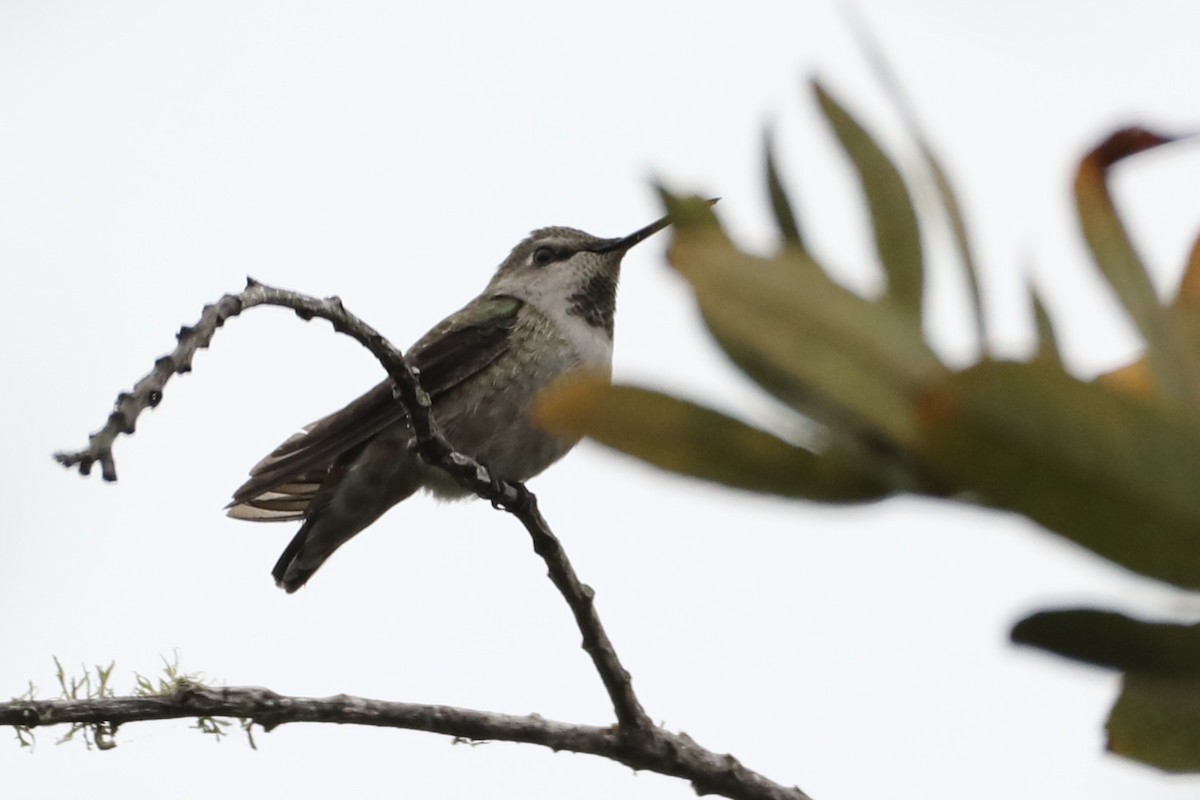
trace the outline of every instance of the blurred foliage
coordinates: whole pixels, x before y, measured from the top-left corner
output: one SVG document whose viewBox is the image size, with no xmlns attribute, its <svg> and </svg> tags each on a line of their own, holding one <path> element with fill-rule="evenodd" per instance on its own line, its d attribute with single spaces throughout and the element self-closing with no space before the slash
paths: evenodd
<svg viewBox="0 0 1200 800">
<path fill-rule="evenodd" d="M 1168 303 L 1161 302 L 1114 206 L 1106 181 L 1109 168 L 1120 160 L 1170 140 L 1139 127 L 1116 131 L 1081 159 L 1073 186 L 1080 224 L 1093 260 L 1146 342 L 1141 360 L 1089 382 L 1070 375 L 1061 360 L 1050 315 L 1036 295 L 1031 295 L 1040 346 L 1027 362 L 997 360 L 990 352 L 967 228 L 949 181 L 894 85 L 890 83 L 948 220 L 965 277 L 980 356 L 975 364 L 958 370 L 942 362 L 924 337 L 924 260 L 917 212 L 902 173 L 860 123 L 815 81 L 814 97 L 860 179 L 886 288 L 878 297 L 862 297 L 834 281 L 805 245 L 800 221 L 776 168 L 771 137 L 765 143 L 767 190 L 780 233 L 779 250 L 768 258 L 745 253 L 729 239 L 706 201 L 661 193 L 675 228 L 667 259 L 690 284 L 703 319 L 719 347 L 753 380 L 800 415 L 823 426 L 819 445 L 801 445 L 689 401 L 645 388 L 611 385 L 592 376 L 568 383 L 544 395 L 537 410 L 542 424 L 560 432 L 587 436 L 666 470 L 745 490 L 831 503 L 875 501 L 896 493 L 916 493 L 1016 512 L 1118 565 L 1183 589 L 1200 590 L 1200 245 L 1193 252 L 1178 294 Z M 1200 771 L 1200 628 L 1091 609 L 1042 611 L 1016 624 L 1013 641 L 1124 672 L 1123 689 L 1107 723 L 1110 750 L 1171 771 Z"/>
</svg>

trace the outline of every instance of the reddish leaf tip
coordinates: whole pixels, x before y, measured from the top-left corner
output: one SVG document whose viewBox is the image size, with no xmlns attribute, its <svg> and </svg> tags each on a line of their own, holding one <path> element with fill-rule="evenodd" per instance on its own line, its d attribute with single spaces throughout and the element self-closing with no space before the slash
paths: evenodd
<svg viewBox="0 0 1200 800">
<path fill-rule="evenodd" d="M 1088 158 L 1094 160 L 1100 167 L 1106 168 L 1125 158 L 1174 141 L 1181 137 L 1165 135 L 1140 126 L 1132 126 L 1117 130 L 1112 133 L 1091 151 Z"/>
</svg>

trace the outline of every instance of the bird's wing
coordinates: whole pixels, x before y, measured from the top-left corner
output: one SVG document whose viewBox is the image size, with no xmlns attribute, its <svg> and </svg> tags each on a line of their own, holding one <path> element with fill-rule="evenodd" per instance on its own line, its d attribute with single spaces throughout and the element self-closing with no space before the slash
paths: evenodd
<svg viewBox="0 0 1200 800">
<path fill-rule="evenodd" d="M 259 521 L 282 521 L 303 519 L 311 502 L 333 466 L 341 458 L 384 429 L 406 418 L 404 406 L 394 397 L 392 380 L 386 379 L 342 409 L 311 423 L 282 443 L 253 467 L 248 480 L 235 491 L 227 513 L 235 518 Z M 475 302 L 447 318 L 418 341 L 405 358 L 419 370 L 422 388 L 435 400 L 494 362 L 506 352 L 522 301 L 509 296 L 497 296 Z"/>
</svg>

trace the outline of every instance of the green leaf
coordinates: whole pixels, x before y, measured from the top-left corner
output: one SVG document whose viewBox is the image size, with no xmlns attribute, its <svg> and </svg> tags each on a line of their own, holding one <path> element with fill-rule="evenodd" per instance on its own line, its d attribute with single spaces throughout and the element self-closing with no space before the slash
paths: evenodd
<svg viewBox="0 0 1200 800">
<path fill-rule="evenodd" d="M 1101 272 L 1146 340 L 1148 361 L 1155 378 L 1154 384 L 1170 399 L 1184 404 L 1194 413 L 1200 413 L 1200 354 L 1185 341 L 1181 321 L 1160 303 L 1146 270 L 1115 209 L 1106 181 L 1109 167 L 1124 158 L 1171 141 L 1171 139 L 1141 128 L 1127 128 L 1116 132 L 1085 156 L 1077 170 L 1074 189 L 1078 214 L 1087 244 Z"/>
<path fill-rule="evenodd" d="M 735 363 L 767 390 L 805 414 L 858 438 L 881 438 L 901 445 L 915 440 L 913 409 L 920 389 L 945 371 L 908 317 L 892 305 L 868 302 L 830 279 L 801 253 L 790 249 L 768 260 L 738 252 L 717 227 L 678 229 L 668 252 L 668 259 L 691 284 L 708 328 Z"/>
<path fill-rule="evenodd" d="M 1109 751 L 1172 772 L 1200 772 L 1200 679 L 1175 678 L 1144 675 L 1127 675 L 1124 679 L 1121 693 L 1109 716 L 1106 726 Z"/>
<path fill-rule="evenodd" d="M 1053 325 L 1049 314 L 1043 303 L 1037 290 L 1031 284 L 1030 289 L 1038 338 L 1038 346 L 1035 358 L 1061 371 L 1065 370 Z"/>
<path fill-rule="evenodd" d="M 986 356 L 990 350 L 979 276 L 961 207 L 949 178 L 921 125 L 915 111 L 894 70 L 887 62 L 882 49 L 862 18 L 852 5 L 843 5 L 842 9 L 856 38 L 876 76 L 896 108 L 911 137 L 916 143 L 921 156 L 932 178 L 939 199 L 950 223 L 953 240 L 965 274 L 973 319 L 981 353 Z"/>
<path fill-rule="evenodd" d="M 963 212 L 948 176 L 930 145 L 920 135 L 913 122 L 912 132 L 918 139 L 918 148 L 932 174 L 936 190 L 951 226 L 952 235 L 966 279 L 969 300 L 980 350 L 986 356 L 991 352 L 987 332 L 987 324 L 978 267 L 972 250 Z"/>
<path fill-rule="evenodd" d="M 891 493 L 886 486 L 850 461 L 829 456 L 820 456 L 710 409 L 670 396 L 638 387 L 609 385 L 604 377 L 581 376 L 548 390 L 539 400 L 535 416 L 541 426 L 564 436 L 585 436 L 666 470 L 744 490 L 826 502 L 844 503 L 877 500 Z"/>
<path fill-rule="evenodd" d="M 872 217 L 877 252 L 887 277 L 888 297 L 919 330 L 921 324 L 923 296 L 923 262 L 920 234 L 915 210 L 900 172 L 862 126 L 815 81 L 812 85 L 819 105 L 857 171 Z"/>
<path fill-rule="evenodd" d="M 1200 235 L 1193 243 L 1173 305 L 1178 309 L 1194 309 L 1200 306 Z"/>
<path fill-rule="evenodd" d="M 764 151 L 765 169 L 772 209 L 782 236 L 787 245 L 805 251 L 803 239 L 792 205 L 780 178 L 774 156 L 772 138 L 769 130 L 764 133 Z"/>
<path fill-rule="evenodd" d="M 713 208 L 718 199 L 706 200 L 696 196 L 682 196 L 673 194 L 662 187 L 656 187 L 670 218 L 672 227 L 675 232 L 685 231 L 720 230 L 720 225 Z"/>
<path fill-rule="evenodd" d="M 1166 622 L 1150 622 L 1129 617 L 1116 612 L 1091 609 L 1063 609 L 1036 613 L 1020 621 L 1011 633 L 1012 642 L 1040 648 L 1071 659 L 1128 672 L 1200 679 L 1200 626 Z"/>
<path fill-rule="evenodd" d="M 1022 513 L 1053 531 L 1131 570 L 1188 588 L 1200 588 L 1200 433 L 1191 420 L 1162 406 L 1079 381 L 1047 365 L 986 362 L 949 377 L 923 394 L 918 418 L 923 440 L 919 448 L 924 463 L 949 483 L 981 494 L 988 502 Z"/>
</svg>

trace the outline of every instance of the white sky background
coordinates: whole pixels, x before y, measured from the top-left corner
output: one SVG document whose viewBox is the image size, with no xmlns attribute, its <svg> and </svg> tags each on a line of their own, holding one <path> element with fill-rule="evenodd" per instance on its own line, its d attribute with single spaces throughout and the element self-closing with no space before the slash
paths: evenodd
<svg viewBox="0 0 1200 800">
<path fill-rule="evenodd" d="M 245 274 L 316 295 L 339 293 L 350 308 L 405 346 L 477 292 L 512 245 L 534 227 L 564 223 L 607 236 L 627 233 L 660 214 L 648 179 L 723 197 L 718 213 L 745 245 L 767 250 L 774 240 L 759 161 L 762 123 L 777 119 L 780 157 L 814 246 L 856 286 L 873 286 L 870 243 L 851 177 L 801 82 L 814 71 L 907 158 L 894 118 L 832 2 L 518 3 L 76 3 L 0 2 L 0 260 L 7 300 L 0 322 L 0 369 L 7 379 L 0 497 L 8 511 L 0 538 L 0 694 L 17 695 L 30 679 L 53 695 L 52 654 L 70 665 L 116 662 L 121 690 L 177 650 L 183 667 L 219 681 L 319 696 L 342 692 L 605 724 L 612 714 L 568 613 L 518 524 L 480 502 L 441 506 L 423 497 L 404 504 L 335 556 L 302 593 L 286 597 L 267 574 L 293 529 L 228 521 L 220 509 L 251 463 L 295 428 L 345 402 L 378 380 L 379 367 L 352 342 L 283 312 L 254 312 L 231 323 L 117 450 L 120 484 L 78 478 L 51 463 L 52 450 L 77 447 L 203 304 L 241 286 Z M 1016 519 L 908 498 L 850 511 L 774 501 L 676 479 L 586 443 L 532 485 L 585 581 L 652 717 L 817 798 L 1195 797 L 1196 779 L 1169 779 L 1102 753 L 1102 720 L 1117 690 L 1114 676 L 1008 646 L 1010 623 L 1038 606 L 1092 601 L 1168 613 L 1185 599 L 1106 565 Z M 1200 3 L 1178 2 L 861 2 L 862 10 L 890 55 L 955 178 L 975 230 L 999 345 L 1019 355 L 1031 340 L 1023 273 L 1033 265 L 1077 367 L 1090 372 L 1129 358 L 1137 344 L 1087 267 L 1068 202 L 1074 160 L 1117 123 L 1140 121 L 1182 131 L 1200 123 Z M 585 757 L 504 744 L 455 748 L 443 737 L 384 730 L 289 725 L 259 739 L 254 753 L 236 735 L 218 745 L 177 722 L 129 725 L 114 752 L 90 753 L 43 730 L 34 754 L 0 743 L 4 792 L 27 797 L 207 798 L 216 796 L 691 798 L 687 784 Z M 618 314 L 615 374 L 734 408 L 770 413 L 704 336 L 682 283 L 663 265 L 661 236 L 627 258 Z M 1160 286 L 1173 285 L 1200 219 L 1200 148 L 1184 143 L 1129 162 L 1115 186 Z M 931 276 L 938 347 L 960 361 L 971 354 L 955 279 L 943 258 Z"/>
</svg>

